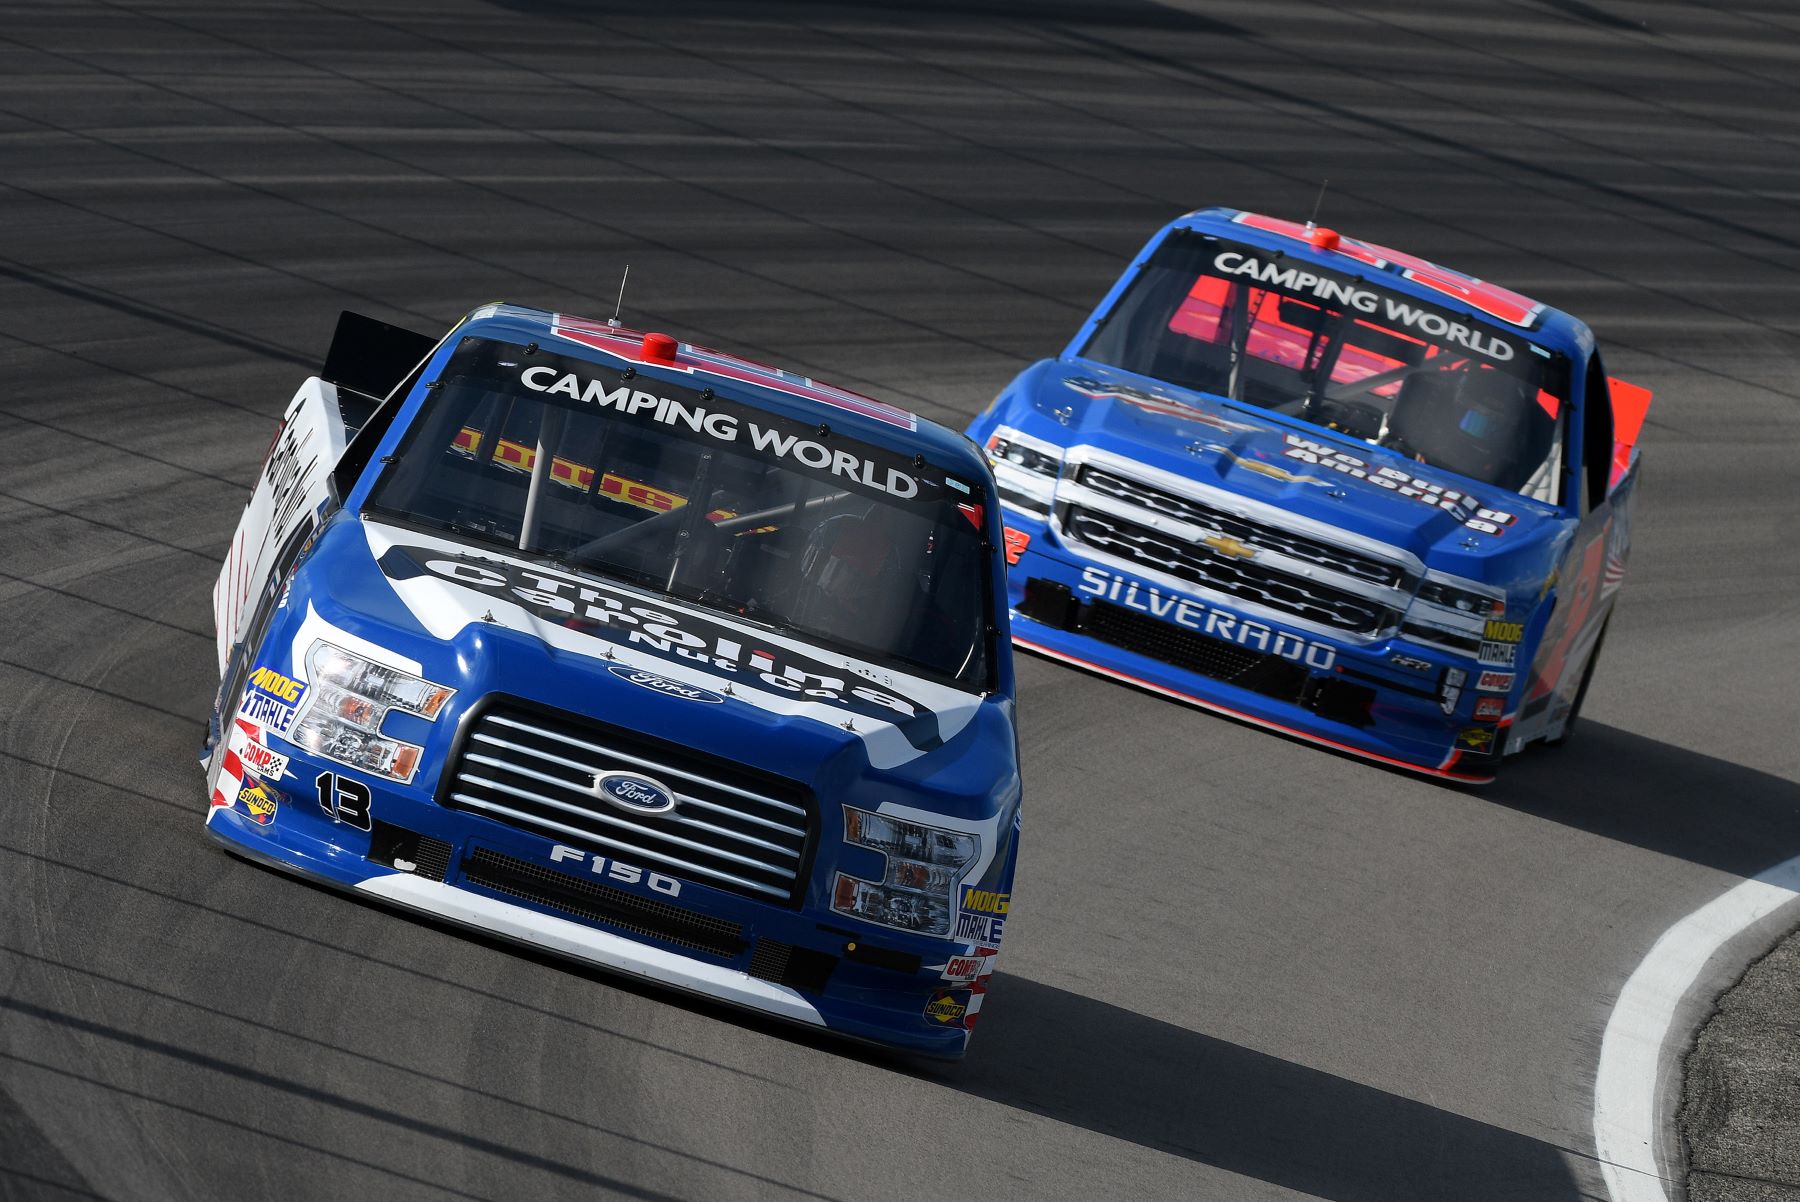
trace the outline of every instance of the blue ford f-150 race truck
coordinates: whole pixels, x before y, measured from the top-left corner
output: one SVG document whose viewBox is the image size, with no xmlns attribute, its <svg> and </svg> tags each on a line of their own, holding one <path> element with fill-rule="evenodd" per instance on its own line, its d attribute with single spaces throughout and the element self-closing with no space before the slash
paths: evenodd
<svg viewBox="0 0 1800 1202">
<path fill-rule="evenodd" d="M 321 376 L 307 380 L 286 411 L 214 591 L 221 683 L 206 749 L 210 835 L 235 853 L 359 894 L 716 999 L 929 1056 L 961 1056 L 982 1001 L 1009 909 L 1021 796 L 999 515 L 988 463 L 967 439 L 871 399 L 657 334 L 507 304 L 476 310 L 440 341 L 345 313 Z"/>
<path fill-rule="evenodd" d="M 1401 767 L 1472 783 L 1491 779 L 1501 759 L 1534 741 L 1564 740 L 1580 709 L 1625 568 L 1647 390 L 1607 377 L 1591 331 L 1577 319 L 1492 284 L 1331 230 L 1229 209 L 1207 209 L 1178 219 L 1156 234 L 1059 356 L 1025 369 L 969 428 L 994 463 L 1004 515 L 1013 639 L 1018 645 L 1236 718 Z"/>
</svg>

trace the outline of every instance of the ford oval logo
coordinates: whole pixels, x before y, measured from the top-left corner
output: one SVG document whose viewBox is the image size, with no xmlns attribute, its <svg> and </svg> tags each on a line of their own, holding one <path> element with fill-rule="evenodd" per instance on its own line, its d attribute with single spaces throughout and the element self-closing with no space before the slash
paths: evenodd
<svg viewBox="0 0 1800 1202">
<path fill-rule="evenodd" d="M 722 705 L 724 698 L 709 691 L 684 684 L 652 673 L 621 665 L 615 665 L 609 669 L 611 674 L 634 684 L 671 696 L 693 701 Z"/>
<path fill-rule="evenodd" d="M 596 775 L 592 788 L 595 795 L 619 809 L 636 814 L 659 814 L 671 812 L 676 806 L 676 794 L 666 786 L 644 775 L 622 771 L 608 771 Z"/>
</svg>

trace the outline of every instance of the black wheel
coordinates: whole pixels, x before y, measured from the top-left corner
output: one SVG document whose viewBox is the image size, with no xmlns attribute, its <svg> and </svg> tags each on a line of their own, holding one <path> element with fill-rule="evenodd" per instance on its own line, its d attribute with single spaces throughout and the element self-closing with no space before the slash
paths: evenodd
<svg viewBox="0 0 1800 1202">
<path fill-rule="evenodd" d="M 1545 739 L 1544 744 L 1549 747 L 1560 747 L 1566 744 L 1574 732 L 1581 710 L 1604 646 L 1605 637 L 1610 624 L 1609 614 L 1585 666 L 1569 713 L 1561 733 L 1555 737 Z"/>
</svg>

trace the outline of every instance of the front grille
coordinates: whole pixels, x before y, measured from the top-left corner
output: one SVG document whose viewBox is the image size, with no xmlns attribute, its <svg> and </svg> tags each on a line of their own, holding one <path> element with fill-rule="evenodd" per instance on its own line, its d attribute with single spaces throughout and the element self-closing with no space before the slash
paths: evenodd
<svg viewBox="0 0 1800 1202">
<path fill-rule="evenodd" d="M 1213 530 L 1241 542 L 1384 587 L 1400 587 L 1408 576 L 1402 565 L 1308 537 L 1271 524 L 1243 518 L 1195 500 L 1089 465 L 1082 467 L 1077 482 L 1106 495 Z"/>
<path fill-rule="evenodd" d="M 795 781 L 761 774 L 735 763 L 574 715 L 502 704 L 484 711 L 475 721 L 442 790 L 440 801 L 628 864 L 767 901 L 794 904 L 815 818 L 811 793 Z M 659 815 L 625 811 L 599 798 L 593 790 L 596 775 L 615 770 L 642 774 L 668 787 L 677 796 L 674 810 Z"/>
<path fill-rule="evenodd" d="M 1375 690 L 1333 677 L 1313 675 L 1303 666 L 1277 654 L 1259 652 L 1189 630 L 1125 608 L 1098 601 L 1083 607 L 1077 629 L 1093 638 L 1164 663 L 1307 709 L 1326 719 L 1358 727 L 1370 726 Z"/>
<path fill-rule="evenodd" d="M 747 945 L 740 924 L 690 911 L 677 906 L 582 879 L 567 873 L 478 847 L 460 863 L 463 882 L 636 934 L 657 938 L 683 947 L 725 957 L 739 956 Z"/>
<path fill-rule="evenodd" d="M 1195 673 L 1234 684 L 1287 701 L 1298 701 L 1310 675 L 1304 667 L 1279 656 L 1255 651 L 1104 602 L 1095 602 L 1087 608 L 1082 631 L 1100 640 Z"/>
<path fill-rule="evenodd" d="M 1400 612 L 1375 600 L 1264 566 L 1254 559 L 1231 555 L 1092 509 L 1071 506 L 1064 521 L 1066 532 L 1084 544 L 1228 596 L 1337 630 L 1372 636 L 1392 627 L 1399 620 Z"/>
</svg>

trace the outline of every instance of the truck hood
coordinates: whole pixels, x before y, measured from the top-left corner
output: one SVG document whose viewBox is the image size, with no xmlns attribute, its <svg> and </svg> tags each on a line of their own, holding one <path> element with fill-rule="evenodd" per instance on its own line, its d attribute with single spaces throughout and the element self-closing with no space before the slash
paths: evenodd
<svg viewBox="0 0 1800 1202">
<path fill-rule="evenodd" d="M 1515 548 L 1558 514 L 1556 508 L 1416 462 L 1391 451 L 1304 422 L 1289 423 L 1249 406 L 1236 406 L 1209 395 L 1152 382 L 1079 359 L 1041 362 L 1020 377 L 1021 400 L 1049 418 L 1023 427 L 1038 437 L 1113 453 L 1408 550 L 1433 566 Z"/>
<path fill-rule="evenodd" d="M 324 529 L 315 550 L 294 577 L 289 608 L 294 671 L 303 673 L 306 651 L 320 637 L 458 689 L 442 732 L 485 693 L 500 692 L 606 720 L 806 782 L 828 797 L 869 776 L 904 785 L 929 807 L 992 809 L 996 760 L 1012 757 L 1011 703 L 857 660 L 755 625 L 598 578 L 566 572 L 437 535 L 343 514 Z"/>
</svg>

